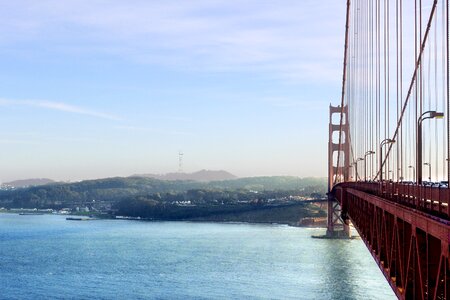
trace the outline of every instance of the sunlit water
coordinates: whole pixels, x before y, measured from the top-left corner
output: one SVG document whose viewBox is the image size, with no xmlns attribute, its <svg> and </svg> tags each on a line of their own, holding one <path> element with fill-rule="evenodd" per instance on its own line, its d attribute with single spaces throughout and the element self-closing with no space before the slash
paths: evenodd
<svg viewBox="0 0 450 300">
<path fill-rule="evenodd" d="M 323 233 L 323 229 L 309 229 L 272 225 L 261 225 L 173 222 L 147 222 L 104 220 L 84 222 L 66 221 L 64 217 L 47 215 L 35 216 L 22 216 L 10 214 L 0 214 L 0 299 L 11 299 L 73 298 L 82 299 L 291 299 L 395 299 L 391 290 L 363 243 L 359 240 L 344 241 L 311 239 L 311 235 Z"/>
</svg>

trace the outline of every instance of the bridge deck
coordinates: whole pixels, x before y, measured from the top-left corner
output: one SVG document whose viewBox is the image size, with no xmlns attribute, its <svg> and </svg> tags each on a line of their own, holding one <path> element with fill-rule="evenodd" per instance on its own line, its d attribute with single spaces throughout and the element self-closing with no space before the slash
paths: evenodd
<svg viewBox="0 0 450 300">
<path fill-rule="evenodd" d="M 341 183 L 333 189 L 333 193 L 341 205 L 343 214 L 349 217 L 399 299 L 447 299 L 450 294 L 449 245 L 450 237 L 450 223 L 448 219 L 448 189 L 427 187 L 411 186 L 393 183 L 358 183 Z"/>
<path fill-rule="evenodd" d="M 344 185 L 367 193 L 379 196 L 390 201 L 410 207 L 440 218 L 442 221 L 446 220 L 450 220 L 450 208 L 449 204 L 450 196 L 450 189 L 446 187 L 429 186 L 391 182 L 385 182 L 381 183 L 377 182 L 353 182 L 345 183 Z"/>
</svg>

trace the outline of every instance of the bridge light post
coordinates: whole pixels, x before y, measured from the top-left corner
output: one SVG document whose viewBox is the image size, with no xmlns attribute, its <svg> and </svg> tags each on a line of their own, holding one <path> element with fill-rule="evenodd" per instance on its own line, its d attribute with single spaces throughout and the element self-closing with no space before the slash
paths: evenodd
<svg viewBox="0 0 450 300">
<path fill-rule="evenodd" d="M 431 163 L 426 162 L 426 163 L 423 164 L 426 165 L 429 167 L 429 178 L 428 176 L 429 179 L 430 184 L 431 182 L 431 173 L 432 175 L 431 168 Z"/>
<path fill-rule="evenodd" d="M 353 177 L 355 182 L 358 181 L 357 170 L 357 163 L 355 160 L 351 165 L 350 167 L 353 167 L 354 171 L 354 178 L 352 175 L 352 179 Z"/>
<path fill-rule="evenodd" d="M 380 182 L 384 181 L 383 180 L 382 165 L 383 167 L 382 160 L 383 160 L 382 153 L 382 149 L 385 144 L 390 144 L 395 143 L 395 140 L 387 138 L 388 139 L 383 140 L 380 144 L 380 149 L 379 153 L 380 161 L 380 167 L 379 171 L 380 175 Z"/>
<path fill-rule="evenodd" d="M 426 111 L 419 117 L 417 127 L 417 171 L 416 169 L 417 175 L 417 182 L 418 184 L 422 184 L 422 124 L 424 120 L 429 119 L 442 119 L 444 118 L 444 114 L 443 112 L 431 111 Z"/>
<path fill-rule="evenodd" d="M 356 158 L 358 159 L 354 162 L 355 166 L 355 177 L 357 182 L 359 177 L 360 180 L 360 176 L 358 176 L 358 161 L 362 161 L 365 159 L 361 158 Z"/>
<path fill-rule="evenodd" d="M 364 156 L 364 180 L 367 181 L 367 175 L 366 160 L 367 156 L 370 155 L 375 154 L 375 152 L 370 150 L 371 151 L 367 151 Z"/>
<path fill-rule="evenodd" d="M 411 165 L 407 167 L 413 170 L 413 180 L 415 184 L 416 181 L 416 177 L 415 179 L 416 174 L 415 167 Z"/>
</svg>

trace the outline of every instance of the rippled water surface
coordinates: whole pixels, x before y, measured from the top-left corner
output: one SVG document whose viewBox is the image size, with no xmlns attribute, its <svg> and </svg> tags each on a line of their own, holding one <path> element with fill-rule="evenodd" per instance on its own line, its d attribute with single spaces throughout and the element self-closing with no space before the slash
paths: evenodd
<svg viewBox="0 0 450 300">
<path fill-rule="evenodd" d="M 48 215 L 34 216 L 22 216 L 10 214 L 0 214 L 0 299 L 76 298 L 81 299 L 196 299 L 396 299 L 387 283 L 361 240 L 339 241 L 311 239 L 311 235 L 323 233 L 322 229 L 309 229 L 272 225 L 227 224 L 175 222 L 148 222 L 105 220 L 84 222 L 66 221 L 65 217 Z"/>
</svg>

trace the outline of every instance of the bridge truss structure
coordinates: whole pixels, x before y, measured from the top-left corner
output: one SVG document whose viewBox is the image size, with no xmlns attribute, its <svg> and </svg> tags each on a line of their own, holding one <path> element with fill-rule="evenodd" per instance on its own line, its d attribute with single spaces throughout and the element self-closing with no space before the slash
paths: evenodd
<svg viewBox="0 0 450 300">
<path fill-rule="evenodd" d="M 329 151 L 328 236 L 341 238 L 350 236 L 350 223 L 356 229 L 399 299 L 450 299 L 450 190 L 449 186 L 450 170 L 450 57 L 449 0 L 347 0 L 347 8 L 341 102 L 339 106 L 330 106 Z"/>
</svg>

